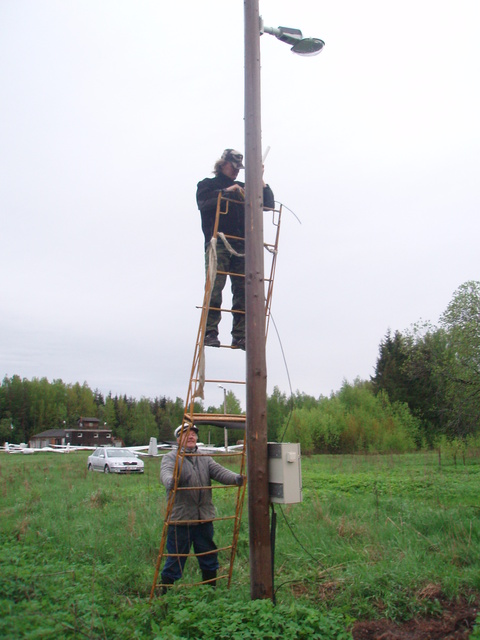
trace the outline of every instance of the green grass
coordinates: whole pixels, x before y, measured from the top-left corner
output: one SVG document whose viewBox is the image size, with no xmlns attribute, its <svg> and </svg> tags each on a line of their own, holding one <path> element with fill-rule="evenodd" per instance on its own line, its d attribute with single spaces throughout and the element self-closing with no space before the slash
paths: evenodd
<svg viewBox="0 0 480 640">
<path fill-rule="evenodd" d="M 306 594 L 309 599 L 318 602 L 319 586 L 316 576 L 321 575 L 331 592 L 328 597 L 330 603 L 358 617 L 387 617 L 403 619 L 435 609 L 438 604 L 425 596 L 435 585 L 446 597 L 455 598 L 459 593 L 480 592 L 480 533 L 478 492 L 480 487 L 480 465 L 471 459 L 466 466 L 439 465 L 434 454 L 413 454 L 398 456 L 325 456 L 303 460 L 304 482 L 304 502 L 301 508 L 290 509 L 290 523 L 300 532 L 304 545 L 317 561 L 316 568 L 312 558 L 310 570 L 304 569 L 311 585 Z M 296 554 L 296 546 L 290 542 L 291 554 Z M 309 527 L 303 525 L 308 517 Z"/>
<path fill-rule="evenodd" d="M 437 455 L 427 453 L 396 456 L 316 456 L 303 459 L 304 501 L 300 505 L 276 506 L 275 607 L 268 601 L 250 602 L 247 511 L 245 507 L 232 586 L 229 591 L 222 582 L 215 592 L 210 587 L 179 588 L 149 604 L 149 596 L 162 528 L 165 494 L 159 483 L 159 459 L 147 458 L 144 476 L 120 476 L 86 472 L 86 452 L 64 454 L 0 455 L 0 638 L 276 638 L 349 638 L 348 629 L 354 619 L 385 617 L 400 620 L 439 610 L 438 594 L 451 598 L 466 594 L 473 598 L 480 593 L 480 530 L 479 513 L 480 463 L 474 457 L 464 466 L 445 459 L 439 467 Z M 218 491 L 213 495 L 220 511 L 230 512 L 233 492 Z M 219 547 L 230 542 L 230 527 L 218 522 L 215 539 Z M 198 570 L 193 560 L 188 560 L 186 580 L 194 580 Z"/>
</svg>

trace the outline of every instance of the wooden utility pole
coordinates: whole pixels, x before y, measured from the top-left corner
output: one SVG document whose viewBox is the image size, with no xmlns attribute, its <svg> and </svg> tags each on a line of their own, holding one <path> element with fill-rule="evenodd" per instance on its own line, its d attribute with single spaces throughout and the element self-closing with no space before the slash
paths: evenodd
<svg viewBox="0 0 480 640">
<path fill-rule="evenodd" d="M 246 327 L 246 434 L 247 452 L 251 595 L 251 599 L 273 598 L 273 588 L 269 514 L 267 423 L 267 376 L 266 367 L 263 223 L 263 176 L 261 142 L 260 50 L 259 0 L 244 0 L 245 38 L 245 165 L 246 169 L 245 194 L 245 231 Z"/>
</svg>

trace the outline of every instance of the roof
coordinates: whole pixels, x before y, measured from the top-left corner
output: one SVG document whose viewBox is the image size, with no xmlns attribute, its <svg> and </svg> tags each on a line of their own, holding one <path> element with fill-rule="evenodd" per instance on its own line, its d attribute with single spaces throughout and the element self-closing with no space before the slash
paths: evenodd
<svg viewBox="0 0 480 640">
<path fill-rule="evenodd" d="M 31 436 L 30 439 L 36 438 L 55 437 L 60 437 L 65 436 L 67 430 L 63 429 L 51 429 L 46 431 L 45 431 Z"/>
<path fill-rule="evenodd" d="M 68 434 L 72 433 L 76 433 L 82 431 L 85 433 L 110 433 L 113 431 L 110 429 L 103 429 L 85 430 L 76 426 L 75 428 L 59 429 L 50 429 L 40 433 L 35 434 L 30 437 L 30 440 L 34 438 L 43 438 L 64 437 Z"/>
</svg>

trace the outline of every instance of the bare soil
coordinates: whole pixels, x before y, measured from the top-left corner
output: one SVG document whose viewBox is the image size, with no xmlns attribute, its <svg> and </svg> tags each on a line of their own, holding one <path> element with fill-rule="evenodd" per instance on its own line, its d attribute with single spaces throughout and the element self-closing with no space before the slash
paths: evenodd
<svg viewBox="0 0 480 640">
<path fill-rule="evenodd" d="M 473 604 L 464 599 L 460 599 L 455 602 L 440 600 L 442 611 L 441 616 L 416 618 L 404 623 L 396 623 L 386 619 L 371 621 L 357 621 L 352 630 L 353 640 L 467 640 L 473 628 L 478 611 L 478 600 Z"/>
</svg>

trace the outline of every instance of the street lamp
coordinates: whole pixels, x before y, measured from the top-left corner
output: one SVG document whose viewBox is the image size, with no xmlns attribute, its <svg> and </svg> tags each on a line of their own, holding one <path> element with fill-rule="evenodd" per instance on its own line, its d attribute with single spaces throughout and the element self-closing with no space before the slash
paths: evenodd
<svg viewBox="0 0 480 640">
<path fill-rule="evenodd" d="M 263 237 L 263 189 L 261 139 L 260 60 L 260 36 L 264 31 L 293 46 L 291 50 L 301 55 L 314 55 L 323 49 L 323 41 L 316 39 L 304 39 L 299 30 L 280 27 L 276 29 L 264 27 L 259 15 L 259 0 L 244 0 L 245 39 L 245 253 L 246 317 L 246 437 L 247 452 L 250 571 L 251 584 L 250 589 L 252 599 L 268 598 L 273 599 L 273 587 L 271 546 L 269 526 L 268 449 L 267 436 L 267 383 L 265 337 L 265 303 Z"/>
<path fill-rule="evenodd" d="M 224 400 L 223 405 L 224 415 L 226 415 L 226 398 L 227 392 L 226 388 L 221 385 L 218 385 L 219 388 L 223 389 L 224 395 Z M 224 427 L 224 441 L 225 451 L 228 452 L 228 432 L 226 427 Z"/>
<path fill-rule="evenodd" d="M 273 35 L 283 42 L 292 45 L 291 51 L 299 55 L 308 56 L 318 55 L 322 50 L 325 44 L 323 40 L 316 38 L 303 38 L 302 32 L 298 29 L 286 27 L 279 27 L 277 28 L 264 26 L 261 16 L 260 18 L 260 35 L 267 33 Z"/>
</svg>

